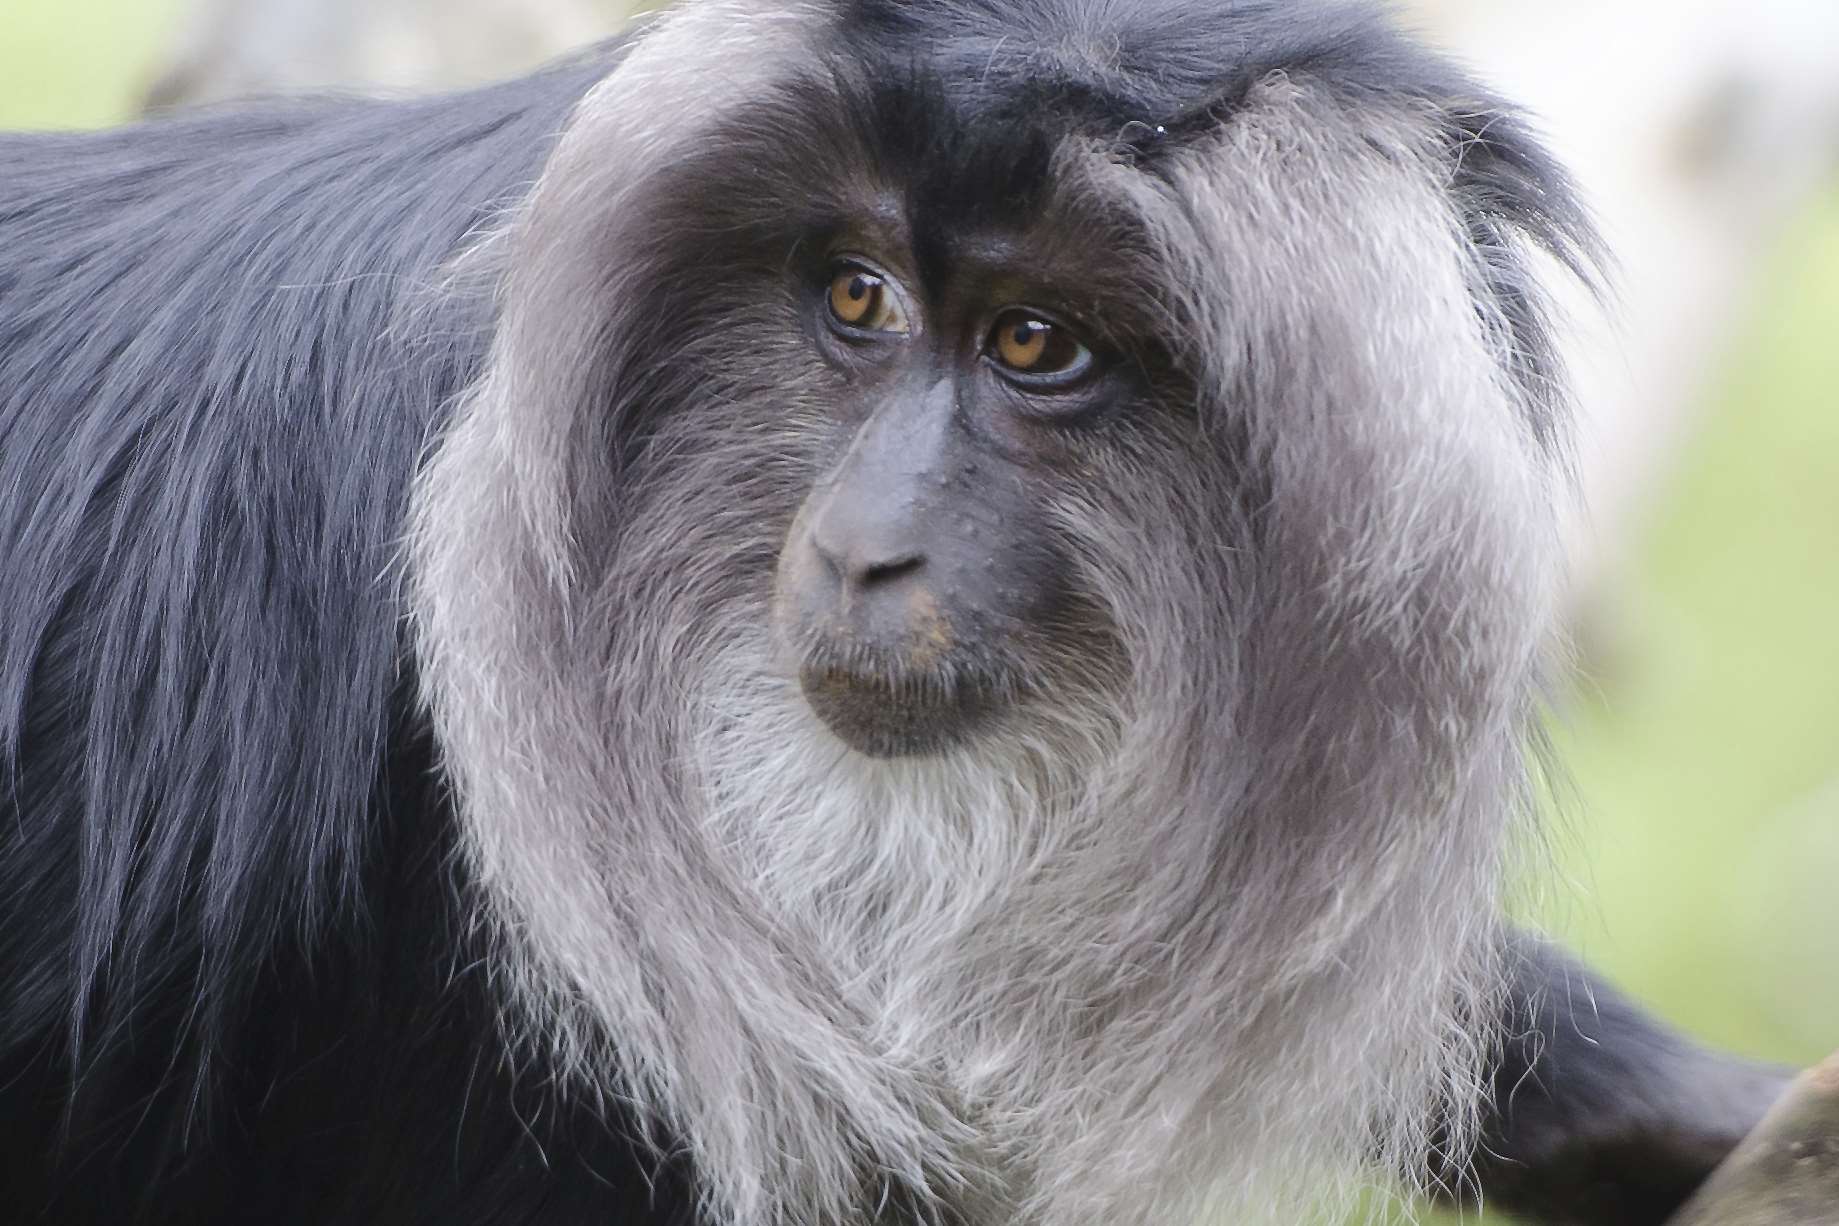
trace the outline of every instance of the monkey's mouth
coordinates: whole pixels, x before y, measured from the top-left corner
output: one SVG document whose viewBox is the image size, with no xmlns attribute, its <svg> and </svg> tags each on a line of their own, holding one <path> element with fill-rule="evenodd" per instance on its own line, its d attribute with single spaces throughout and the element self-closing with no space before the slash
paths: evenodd
<svg viewBox="0 0 1839 1226">
<path fill-rule="evenodd" d="M 992 688 L 964 679 L 944 680 L 932 677 L 874 676 L 837 667 L 812 665 L 801 670 L 800 683 L 808 705 L 834 734 L 855 750 L 878 759 L 937 754 L 958 744 L 989 721 L 998 704 Z"/>
</svg>

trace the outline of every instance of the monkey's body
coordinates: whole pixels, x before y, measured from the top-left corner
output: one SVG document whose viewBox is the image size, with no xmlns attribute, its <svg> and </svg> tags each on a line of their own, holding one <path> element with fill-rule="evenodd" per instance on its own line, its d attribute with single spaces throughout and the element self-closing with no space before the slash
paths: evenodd
<svg viewBox="0 0 1839 1226">
<path fill-rule="evenodd" d="M 482 356 L 483 334 L 461 319 L 437 352 L 394 338 L 388 325 L 465 241 L 538 174 L 549 143 L 606 61 L 481 93 L 410 104 L 324 103 L 188 119 L 96 136 L 0 139 L 0 539 L 0 731 L 18 751 L 0 807 L 1 976 L 0 1181 L 9 1222 L 667 1222 L 681 1219 L 669 1179 L 633 1156 L 618 1113 L 556 1106 L 540 1065 L 514 1076 L 495 1050 L 496 1010 L 454 876 L 452 826 L 403 654 L 397 555 L 415 461 Z"/>
<path fill-rule="evenodd" d="M 451 279 L 455 260 L 528 200 L 617 49 L 504 87 L 420 102 L 307 102 L 171 120 L 101 135 L 0 138 L 0 762 L 9 777 L 0 801 L 0 1185 L 13 1220 L 67 1223 L 691 1223 L 735 1211 L 732 1188 L 700 1208 L 689 1187 L 719 1174 L 683 1159 L 676 1103 L 666 1094 L 656 1117 L 625 1106 L 633 1090 L 532 1024 L 506 982 L 535 972 L 501 952 L 510 876 L 460 814 L 452 768 L 473 763 L 449 735 L 462 686 L 432 683 L 408 618 L 439 623 L 405 539 L 440 532 L 441 496 L 412 506 L 412 490 L 503 356 L 500 286 Z M 1658 1220 L 1760 1109 L 1773 1080 L 1700 1062 L 1631 1014 L 1553 1078 L 1532 1129 L 1490 1125 L 1531 1167 L 1491 1164 L 1516 1202 L 1601 1223 Z M 1234 98 L 1276 69 L 1314 72 L 1355 98 L 1456 80 L 1392 42 L 1352 43 L 1274 10 L 1250 9 L 1212 43 L 1170 37 L 1169 76 L 1208 80 Z M 894 63 L 906 48 L 944 47 L 926 90 L 976 92 L 963 75 L 985 42 L 951 43 L 963 6 L 855 14 L 848 41 Z M 1610 1180 L 1572 1202 L 1536 1177 L 1674 1134 L 1682 1118 L 1697 1140 L 1669 1178 Z M 1477 191 L 1539 168 L 1510 133 L 1475 169 Z M 642 945 L 667 947 L 683 915 L 662 904 L 641 913 Z M 1515 989 L 1516 1008 L 1569 970 L 1540 954 Z M 935 1188 L 913 1209 L 985 1226 L 980 1211 Z M 1140 153 L 1182 136 L 1167 97 L 1143 96 L 1142 114 L 1170 122 Z M 1511 275 L 1498 288 L 1510 325 L 1537 326 Z M 685 1146 L 704 1164 L 723 1150 L 704 1122 Z M 682 964 L 660 955 L 630 973 L 668 980 Z M 1197 46 L 1238 46 L 1240 58 L 1196 66 Z M 898 1212 L 912 1189 L 903 1170 L 883 1188 Z M 1561 1042 L 1573 1019 L 1545 1014 L 1540 1026 Z M 627 1060 L 619 1025 L 608 1025 L 612 1063 Z"/>
</svg>

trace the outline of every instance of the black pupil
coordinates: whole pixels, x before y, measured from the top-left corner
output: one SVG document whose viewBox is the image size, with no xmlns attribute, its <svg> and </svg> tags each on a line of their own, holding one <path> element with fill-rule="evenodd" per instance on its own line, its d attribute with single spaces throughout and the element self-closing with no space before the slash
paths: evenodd
<svg viewBox="0 0 1839 1226">
<path fill-rule="evenodd" d="M 1015 328 L 1013 339 L 1018 346 L 1026 346 L 1032 343 L 1034 339 L 1046 330 L 1046 325 L 1038 321 L 1029 320 L 1018 323 Z"/>
<path fill-rule="evenodd" d="M 855 302 L 861 302 L 872 292 L 874 285 L 871 279 L 864 275 L 858 274 L 851 281 L 847 291 L 850 299 Z"/>
</svg>

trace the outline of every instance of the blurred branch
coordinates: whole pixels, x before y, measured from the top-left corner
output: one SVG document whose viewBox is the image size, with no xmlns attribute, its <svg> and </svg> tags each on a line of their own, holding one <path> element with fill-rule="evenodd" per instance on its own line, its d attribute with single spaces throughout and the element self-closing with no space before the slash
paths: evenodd
<svg viewBox="0 0 1839 1226">
<path fill-rule="evenodd" d="M 1829 1226 L 1839 1219 L 1839 1054 L 1802 1076 L 1671 1222 L 1669 1226 Z"/>
</svg>

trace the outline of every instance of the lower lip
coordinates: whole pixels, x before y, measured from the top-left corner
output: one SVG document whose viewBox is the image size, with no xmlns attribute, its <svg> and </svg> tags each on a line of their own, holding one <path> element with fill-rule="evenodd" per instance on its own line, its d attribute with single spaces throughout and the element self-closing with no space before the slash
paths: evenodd
<svg viewBox="0 0 1839 1226">
<path fill-rule="evenodd" d="M 963 740 L 987 721 L 993 707 L 986 694 L 961 686 L 946 690 L 916 685 L 910 693 L 900 687 L 833 669 L 806 669 L 800 677 L 807 704 L 834 734 L 857 751 L 878 758 L 922 756 L 943 752 Z"/>
</svg>

